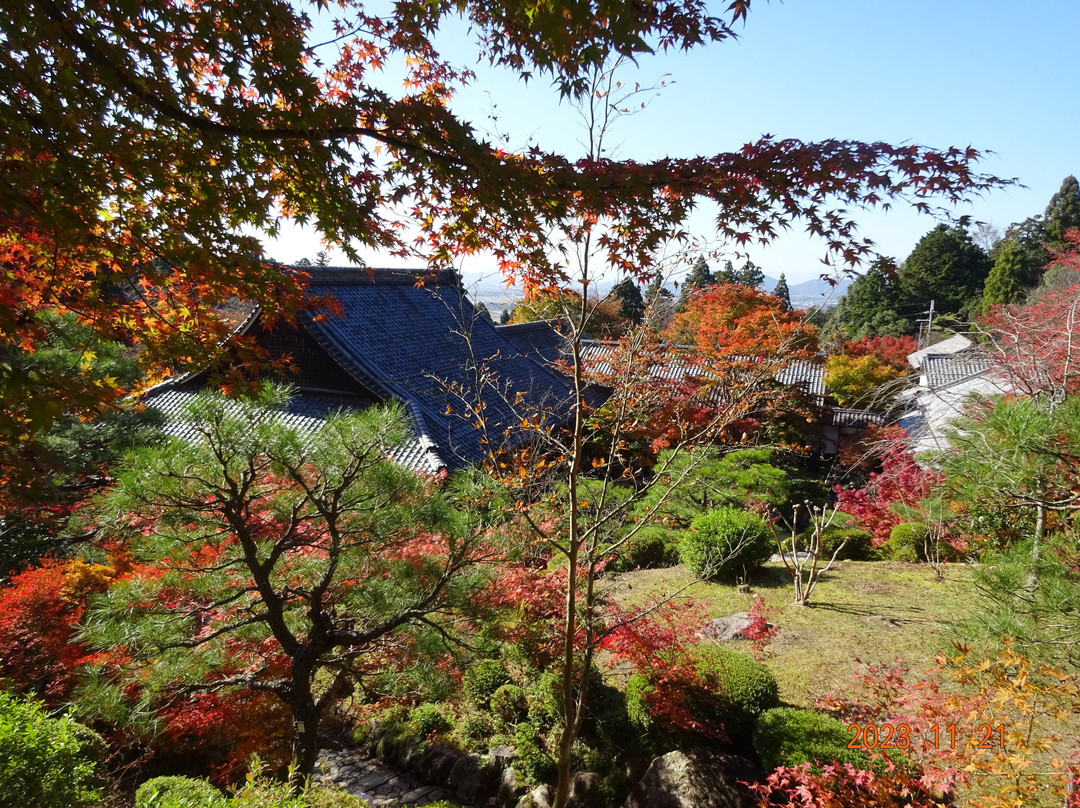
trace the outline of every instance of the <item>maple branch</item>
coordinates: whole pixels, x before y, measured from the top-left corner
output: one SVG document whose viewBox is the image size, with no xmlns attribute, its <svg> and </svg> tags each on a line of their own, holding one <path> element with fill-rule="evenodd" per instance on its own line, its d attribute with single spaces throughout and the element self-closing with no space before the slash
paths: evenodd
<svg viewBox="0 0 1080 808">
<path fill-rule="evenodd" d="M 302 128 L 288 127 L 269 128 L 242 126 L 222 123 L 191 113 L 157 95 L 119 67 L 102 46 L 91 37 L 79 31 L 76 25 L 53 0 L 38 0 L 41 6 L 73 46 L 83 51 L 88 61 L 100 69 L 111 74 L 123 88 L 135 98 L 161 115 L 201 133 L 235 137 L 258 142 L 275 142 L 289 140 L 298 140 L 318 142 L 356 137 L 368 137 L 395 148 L 417 152 L 449 164 L 465 166 L 465 161 L 455 156 L 446 154 L 372 127 L 360 126 L 337 126 Z"/>
</svg>

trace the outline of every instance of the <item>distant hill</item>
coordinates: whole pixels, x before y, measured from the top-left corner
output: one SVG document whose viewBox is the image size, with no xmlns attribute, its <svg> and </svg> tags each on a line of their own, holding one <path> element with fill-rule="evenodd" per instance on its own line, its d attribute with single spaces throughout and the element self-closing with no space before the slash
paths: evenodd
<svg viewBox="0 0 1080 808">
<path fill-rule="evenodd" d="M 464 280 L 470 299 L 477 302 L 484 302 L 491 311 L 500 312 L 505 308 L 509 308 L 521 299 L 523 295 L 519 289 L 513 286 L 507 287 L 504 278 L 496 272 L 481 275 L 470 273 L 465 275 Z M 788 283 L 793 306 L 797 308 L 808 308 L 814 306 L 834 306 L 851 283 L 847 278 L 840 279 L 834 287 L 820 277 L 795 284 Z M 779 279 L 766 275 L 763 286 L 766 291 L 773 291 Z M 610 281 L 602 281 L 598 284 L 600 293 L 606 294 L 612 285 Z M 668 288 L 673 290 L 672 284 L 667 284 Z"/>
</svg>

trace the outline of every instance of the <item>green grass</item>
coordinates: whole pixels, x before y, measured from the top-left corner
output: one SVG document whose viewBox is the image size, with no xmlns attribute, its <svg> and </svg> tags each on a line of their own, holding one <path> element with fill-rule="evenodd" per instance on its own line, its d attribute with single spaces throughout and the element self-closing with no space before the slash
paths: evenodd
<svg viewBox="0 0 1080 808">
<path fill-rule="evenodd" d="M 902 658 L 916 674 L 932 669 L 936 655 L 950 648 L 947 625 L 972 609 L 973 595 L 969 569 L 959 565 L 946 567 L 944 581 L 937 581 L 930 566 L 888 562 L 840 562 L 822 577 L 807 608 L 794 605 L 790 575 L 781 563 L 768 563 L 751 577 L 752 594 L 760 594 L 773 612 L 769 620 L 780 629 L 768 649 L 773 655 L 766 662 L 778 680 L 781 698 L 791 705 L 808 707 L 828 691 L 849 692 L 864 663 L 879 664 Z M 611 584 L 611 594 L 623 605 L 639 604 L 687 585 L 692 576 L 681 566 L 668 569 L 641 571 L 619 575 Z M 753 595 L 740 595 L 733 584 L 694 583 L 679 597 L 693 597 L 704 603 L 711 618 L 749 610 Z"/>
</svg>

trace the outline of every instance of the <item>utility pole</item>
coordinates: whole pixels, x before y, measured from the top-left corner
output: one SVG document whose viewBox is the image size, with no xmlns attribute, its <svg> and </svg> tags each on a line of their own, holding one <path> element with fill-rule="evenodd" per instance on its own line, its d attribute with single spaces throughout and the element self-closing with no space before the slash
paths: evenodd
<svg viewBox="0 0 1080 808">
<path fill-rule="evenodd" d="M 928 347 L 932 329 L 932 325 L 934 314 L 935 301 L 931 300 L 929 304 L 929 310 L 926 319 L 920 319 L 916 321 L 919 325 L 919 333 L 917 343 L 919 349 Z M 924 333 L 922 324 L 926 322 L 926 329 Z"/>
</svg>

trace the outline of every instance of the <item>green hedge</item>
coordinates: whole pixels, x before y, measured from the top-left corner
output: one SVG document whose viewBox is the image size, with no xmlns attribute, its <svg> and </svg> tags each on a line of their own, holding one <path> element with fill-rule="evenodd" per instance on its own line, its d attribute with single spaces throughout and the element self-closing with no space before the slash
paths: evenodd
<svg viewBox="0 0 1080 808">
<path fill-rule="evenodd" d="M 764 712 L 758 719 L 753 735 L 753 746 L 765 771 L 770 772 L 780 766 L 792 767 L 807 763 L 817 765 L 832 762 L 849 763 L 861 769 L 869 769 L 870 760 L 863 751 L 847 748 L 853 736 L 840 721 L 817 712 L 790 708 L 776 708 Z"/>
<path fill-rule="evenodd" d="M 774 530 L 763 518 L 735 508 L 719 508 L 700 515 L 693 520 L 690 530 L 684 532 L 680 545 L 680 559 L 696 575 L 709 580 L 732 579 L 742 575 L 744 571 L 755 568 L 768 559 L 776 548 Z"/>
<path fill-rule="evenodd" d="M 510 677 L 505 667 L 501 662 L 491 659 L 482 659 L 473 663 L 465 672 L 463 684 L 466 694 L 479 704 L 488 701 L 498 688 L 510 682 Z"/>
</svg>

